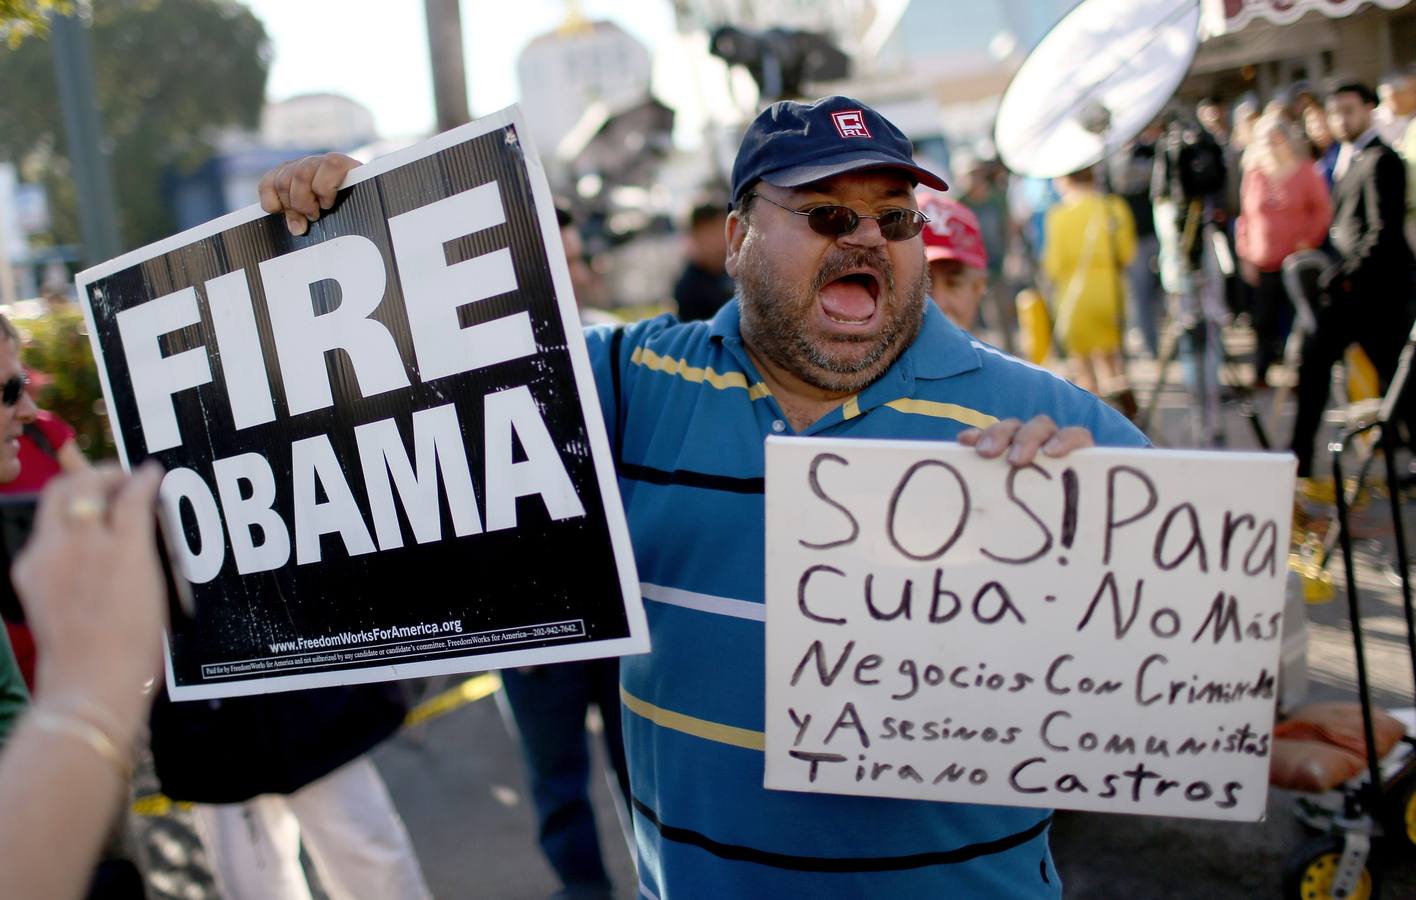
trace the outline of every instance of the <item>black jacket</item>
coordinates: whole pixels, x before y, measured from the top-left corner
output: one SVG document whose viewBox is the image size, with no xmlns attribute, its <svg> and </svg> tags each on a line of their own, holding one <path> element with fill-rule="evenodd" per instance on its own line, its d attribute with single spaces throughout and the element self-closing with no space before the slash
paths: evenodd
<svg viewBox="0 0 1416 900">
<path fill-rule="evenodd" d="M 1331 245 L 1340 258 L 1340 272 L 1350 293 L 1379 299 L 1386 295 L 1405 303 L 1410 290 L 1413 255 L 1403 233 L 1406 199 L 1406 175 L 1404 162 L 1387 146 L 1377 138 L 1354 155 L 1345 173 L 1333 186 L 1333 217 L 1330 233 Z"/>
<path fill-rule="evenodd" d="M 688 262 L 674 287 L 674 295 L 678 308 L 678 316 L 681 321 L 708 320 L 712 318 L 717 312 L 735 294 L 735 282 L 724 272 L 713 273 L 699 267 L 694 262 Z"/>
<path fill-rule="evenodd" d="M 205 701 L 172 702 L 163 690 L 151 714 L 151 745 L 157 776 L 164 794 L 175 800 L 210 803 L 240 802 L 264 793 L 291 793 L 372 749 L 400 727 L 407 709 L 397 683 L 376 683 Z"/>
</svg>

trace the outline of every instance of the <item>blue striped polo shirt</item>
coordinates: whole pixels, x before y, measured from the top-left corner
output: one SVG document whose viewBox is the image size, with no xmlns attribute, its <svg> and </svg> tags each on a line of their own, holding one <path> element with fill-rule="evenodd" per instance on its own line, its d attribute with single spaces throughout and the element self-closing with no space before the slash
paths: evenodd
<svg viewBox="0 0 1416 900">
<path fill-rule="evenodd" d="M 1007 898 L 1058 897 L 1062 889 L 1048 847 L 1049 812 L 1041 810 L 764 790 L 764 438 L 794 431 L 742 345 L 739 306 L 733 300 L 710 322 L 679 323 L 669 315 L 628 326 L 617 340 L 609 328 L 586 334 L 605 415 L 619 462 L 619 480 L 650 622 L 653 652 L 621 660 L 621 692 L 642 896 L 664 900 L 740 898 L 937 896 Z M 1046 413 L 1060 424 L 1087 426 L 1101 445 L 1144 445 L 1142 434 L 1094 396 L 1043 370 L 1027 365 L 968 336 L 929 303 L 919 337 L 877 381 L 801 432 L 839 437 L 948 440 L 968 427 Z"/>
</svg>

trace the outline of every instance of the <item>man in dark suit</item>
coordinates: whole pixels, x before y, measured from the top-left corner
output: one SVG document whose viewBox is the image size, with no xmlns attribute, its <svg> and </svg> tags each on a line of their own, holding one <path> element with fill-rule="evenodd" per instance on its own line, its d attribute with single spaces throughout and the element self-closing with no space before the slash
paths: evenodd
<svg viewBox="0 0 1416 900">
<path fill-rule="evenodd" d="M 1413 257 L 1402 231 L 1405 212 L 1406 174 L 1402 160 L 1379 139 L 1373 118 L 1377 98 L 1368 86 L 1356 83 L 1340 86 L 1325 103 L 1330 129 L 1341 145 L 1334 172 L 1333 217 L 1329 238 L 1336 259 L 1322 277 L 1323 293 L 1315 330 L 1305 338 L 1299 374 L 1298 407 L 1291 447 L 1298 458 L 1300 478 L 1311 476 L 1314 440 L 1327 401 L 1332 366 L 1352 343 L 1359 343 L 1375 365 L 1386 387 L 1390 382 L 1413 319 Z M 1403 403 L 1403 416 L 1411 428 L 1410 403 Z"/>
</svg>

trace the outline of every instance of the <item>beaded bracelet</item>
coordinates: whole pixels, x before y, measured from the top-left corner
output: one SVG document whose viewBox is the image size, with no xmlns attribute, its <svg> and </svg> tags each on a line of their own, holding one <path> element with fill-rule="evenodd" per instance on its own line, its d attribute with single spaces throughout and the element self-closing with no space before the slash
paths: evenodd
<svg viewBox="0 0 1416 900">
<path fill-rule="evenodd" d="M 29 719 L 38 729 L 75 738 L 87 745 L 114 765 L 125 782 L 133 776 L 133 765 L 131 759 L 120 751 L 109 735 L 96 725 L 80 716 L 56 713 L 39 707 L 35 707 L 30 710 Z"/>
</svg>

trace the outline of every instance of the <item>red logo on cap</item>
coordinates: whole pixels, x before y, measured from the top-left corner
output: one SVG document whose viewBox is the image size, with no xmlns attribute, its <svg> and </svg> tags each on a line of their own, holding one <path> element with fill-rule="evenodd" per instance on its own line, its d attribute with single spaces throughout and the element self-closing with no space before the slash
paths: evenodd
<svg viewBox="0 0 1416 900">
<path fill-rule="evenodd" d="M 862 110 L 848 110 L 831 113 L 831 117 L 841 138 L 873 138 L 865 123 Z"/>
</svg>

